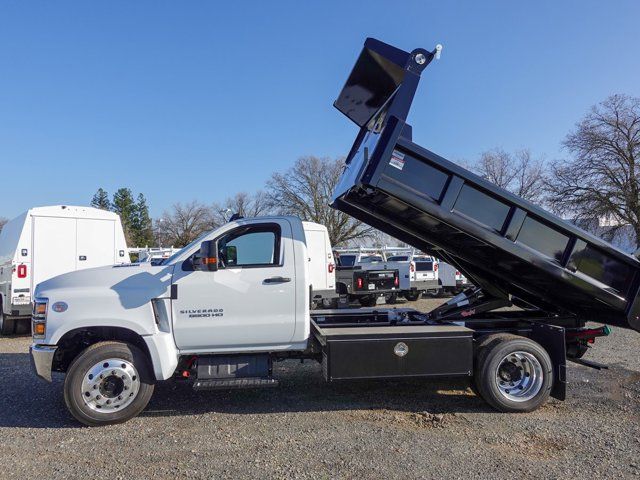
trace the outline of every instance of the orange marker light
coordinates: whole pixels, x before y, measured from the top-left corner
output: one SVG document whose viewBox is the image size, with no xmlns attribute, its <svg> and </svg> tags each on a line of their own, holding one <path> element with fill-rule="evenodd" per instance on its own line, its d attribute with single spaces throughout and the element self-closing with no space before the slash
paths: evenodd
<svg viewBox="0 0 640 480">
<path fill-rule="evenodd" d="M 34 334 L 37 335 L 41 335 L 41 336 L 45 335 L 45 324 L 43 323 L 37 323 L 35 324 L 34 325 Z"/>
<path fill-rule="evenodd" d="M 35 307 L 35 314 L 38 315 L 45 315 L 46 311 L 46 304 L 44 303 L 37 303 Z"/>
</svg>

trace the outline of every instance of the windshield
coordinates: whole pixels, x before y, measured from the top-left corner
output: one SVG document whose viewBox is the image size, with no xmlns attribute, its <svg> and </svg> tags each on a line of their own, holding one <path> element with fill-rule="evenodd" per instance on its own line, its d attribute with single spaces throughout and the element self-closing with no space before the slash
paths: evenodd
<svg viewBox="0 0 640 480">
<path fill-rule="evenodd" d="M 397 256 L 392 256 L 388 257 L 387 261 L 408 261 L 409 259 L 409 257 L 405 255 L 395 255 Z"/>
<path fill-rule="evenodd" d="M 383 260 L 381 256 L 376 255 L 372 255 L 368 256 L 362 256 L 359 263 L 365 263 L 382 262 Z"/>
<path fill-rule="evenodd" d="M 206 231 L 199 236 L 194 240 L 186 246 L 179 250 L 168 258 L 162 261 L 159 265 L 168 265 L 174 262 L 178 256 L 180 256 L 182 253 L 190 250 L 203 240 L 211 231 Z"/>
<path fill-rule="evenodd" d="M 355 255 L 347 254 L 340 254 L 338 258 L 339 264 L 341 266 L 354 266 L 356 257 Z"/>
</svg>

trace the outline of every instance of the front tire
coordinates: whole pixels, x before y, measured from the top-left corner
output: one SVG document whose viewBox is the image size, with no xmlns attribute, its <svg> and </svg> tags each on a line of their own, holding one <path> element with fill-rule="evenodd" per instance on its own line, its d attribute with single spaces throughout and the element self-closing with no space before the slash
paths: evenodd
<svg viewBox="0 0 640 480">
<path fill-rule="evenodd" d="M 80 422 L 88 426 L 97 426 L 122 423 L 138 415 L 147 406 L 154 389 L 154 380 L 149 360 L 145 354 L 135 346 L 121 342 L 107 341 L 91 345 L 76 357 L 68 368 L 64 384 L 64 400 L 71 414 Z"/>
<path fill-rule="evenodd" d="M 525 337 L 507 334 L 489 336 L 480 342 L 481 346 L 476 357 L 475 385 L 482 398 L 495 409 L 504 412 L 529 412 L 535 410 L 541 406 L 548 400 L 554 381 L 553 364 L 546 350 L 539 344 Z"/>
</svg>

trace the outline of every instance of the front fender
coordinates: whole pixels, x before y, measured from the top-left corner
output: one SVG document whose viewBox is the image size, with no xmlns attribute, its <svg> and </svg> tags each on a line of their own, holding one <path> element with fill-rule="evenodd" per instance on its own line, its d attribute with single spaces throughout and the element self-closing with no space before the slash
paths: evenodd
<svg viewBox="0 0 640 480">
<path fill-rule="evenodd" d="M 179 358 L 179 353 L 175 345 L 172 333 L 158 333 L 156 334 L 143 337 L 149 351 L 155 376 L 157 380 L 166 380 L 172 377 L 177 367 Z"/>
</svg>

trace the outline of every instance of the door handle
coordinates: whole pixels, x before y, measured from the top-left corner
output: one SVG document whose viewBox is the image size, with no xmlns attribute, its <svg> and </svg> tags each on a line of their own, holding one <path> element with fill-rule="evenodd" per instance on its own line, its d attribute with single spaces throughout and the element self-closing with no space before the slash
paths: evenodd
<svg viewBox="0 0 640 480">
<path fill-rule="evenodd" d="M 264 283 L 268 284 L 279 283 L 283 283 L 290 282 L 292 278 L 279 276 L 277 277 L 271 277 L 264 280 Z"/>
</svg>

